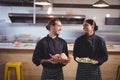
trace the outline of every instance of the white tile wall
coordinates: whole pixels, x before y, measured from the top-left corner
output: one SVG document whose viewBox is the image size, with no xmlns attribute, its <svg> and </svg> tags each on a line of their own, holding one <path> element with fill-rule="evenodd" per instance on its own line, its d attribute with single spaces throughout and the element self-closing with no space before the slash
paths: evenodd
<svg viewBox="0 0 120 80">
<path fill-rule="evenodd" d="M 30 34 L 31 36 L 37 38 L 35 37 L 41 38 L 47 35 L 48 33 L 48 31 L 46 29 L 44 24 L 34 24 L 36 25 L 32 24 L 18 23 L 13 24 L 9 23 L 7 24 L 0 24 L 0 35 L 17 35 L 17 36 L 21 34 Z M 107 42 L 107 43 L 116 42 L 118 44 L 120 44 L 120 26 L 118 25 L 119 26 L 113 25 L 102 25 L 104 26 L 99 26 L 99 30 L 95 33 L 98 35 L 104 38 Z M 65 26 L 63 23 L 62 30 L 60 36 L 61 37 L 67 40 L 73 40 L 73 41 L 78 37 L 83 34 L 82 25 L 78 25 L 74 24 L 75 25 L 70 25 L 66 24 Z"/>
</svg>

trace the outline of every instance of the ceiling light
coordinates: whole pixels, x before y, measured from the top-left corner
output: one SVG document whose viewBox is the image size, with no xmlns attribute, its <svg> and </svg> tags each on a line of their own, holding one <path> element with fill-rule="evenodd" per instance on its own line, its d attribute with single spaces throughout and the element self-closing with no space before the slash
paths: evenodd
<svg viewBox="0 0 120 80">
<path fill-rule="evenodd" d="M 96 20 L 96 17 L 93 17 L 93 20 Z"/>
<path fill-rule="evenodd" d="M 39 5 L 51 5 L 52 1 L 50 0 L 36 0 L 34 4 Z"/>
<path fill-rule="evenodd" d="M 110 5 L 108 3 L 103 0 L 100 0 L 93 4 L 94 7 L 108 7 Z"/>
<path fill-rule="evenodd" d="M 76 16 L 73 18 L 78 18 L 78 19 L 83 17 L 80 16 Z"/>
<path fill-rule="evenodd" d="M 48 16 L 51 18 L 55 18 L 56 17 L 52 15 Z"/>
<path fill-rule="evenodd" d="M 49 7 L 47 13 L 47 14 L 51 14 L 52 12 L 52 7 Z"/>
<path fill-rule="evenodd" d="M 110 17 L 110 14 L 106 14 L 106 17 Z"/>
</svg>

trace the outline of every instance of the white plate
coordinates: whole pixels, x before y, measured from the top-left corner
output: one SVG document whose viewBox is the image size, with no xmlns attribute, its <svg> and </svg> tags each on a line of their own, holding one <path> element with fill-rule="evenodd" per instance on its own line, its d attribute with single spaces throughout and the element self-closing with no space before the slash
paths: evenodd
<svg viewBox="0 0 120 80">
<path fill-rule="evenodd" d="M 82 61 L 80 57 L 79 59 L 77 56 L 76 60 L 77 62 L 84 63 L 92 63 L 92 61 L 90 62 L 85 60 L 84 61 L 82 57 Z M 94 61 L 94 60 L 93 59 L 93 61 Z"/>
</svg>

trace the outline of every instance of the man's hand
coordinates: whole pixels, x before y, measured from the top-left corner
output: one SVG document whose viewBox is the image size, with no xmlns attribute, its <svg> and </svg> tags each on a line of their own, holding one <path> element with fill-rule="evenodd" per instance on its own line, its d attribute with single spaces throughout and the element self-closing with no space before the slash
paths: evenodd
<svg viewBox="0 0 120 80">
<path fill-rule="evenodd" d="M 53 64 L 57 64 L 59 62 L 55 62 L 52 58 L 47 60 L 49 61 L 48 62 Z"/>
<path fill-rule="evenodd" d="M 51 58 L 49 59 L 42 59 L 40 63 L 49 63 L 56 64 L 59 63 L 52 60 L 54 59 Z"/>
</svg>

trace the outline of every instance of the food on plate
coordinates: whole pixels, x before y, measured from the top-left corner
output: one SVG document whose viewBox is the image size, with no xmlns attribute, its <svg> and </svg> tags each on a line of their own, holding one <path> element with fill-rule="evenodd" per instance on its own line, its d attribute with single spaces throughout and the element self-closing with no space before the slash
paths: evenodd
<svg viewBox="0 0 120 80">
<path fill-rule="evenodd" d="M 24 44 L 24 46 L 33 46 L 33 44 L 31 43 L 28 43 Z"/>
<path fill-rule="evenodd" d="M 76 61 L 84 63 L 91 63 L 95 61 L 97 61 L 89 58 L 81 58 L 77 57 L 76 60 Z"/>
<path fill-rule="evenodd" d="M 114 47 L 114 45 L 110 44 L 111 45 L 107 45 L 107 49 L 113 49 Z"/>
<path fill-rule="evenodd" d="M 60 56 L 60 58 L 64 60 L 68 60 L 68 58 L 65 53 L 61 53 Z"/>
<path fill-rule="evenodd" d="M 61 58 L 60 62 L 63 63 L 69 63 L 71 59 L 70 57 L 67 57 L 65 53 L 61 53 L 60 56 L 60 60 Z"/>
<path fill-rule="evenodd" d="M 13 43 L 15 47 L 20 47 L 21 46 L 21 42 L 17 41 L 16 41 Z"/>
<path fill-rule="evenodd" d="M 52 55 L 50 53 L 50 55 L 53 59 L 53 61 L 62 63 L 66 63 L 70 62 L 70 58 L 67 57 L 65 53 L 60 53 L 62 54 L 58 54 Z"/>
<path fill-rule="evenodd" d="M 50 53 L 50 55 L 53 59 L 54 60 L 59 60 L 60 56 L 60 54 L 51 55 Z"/>
</svg>

